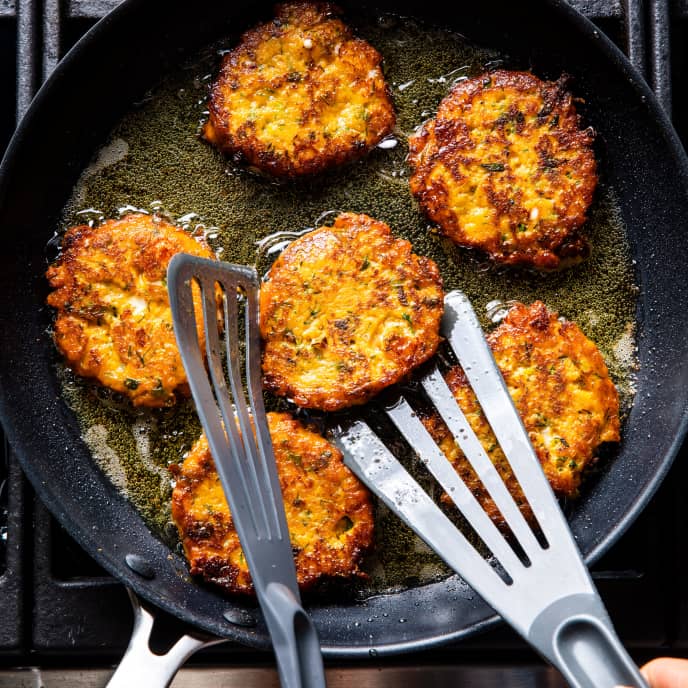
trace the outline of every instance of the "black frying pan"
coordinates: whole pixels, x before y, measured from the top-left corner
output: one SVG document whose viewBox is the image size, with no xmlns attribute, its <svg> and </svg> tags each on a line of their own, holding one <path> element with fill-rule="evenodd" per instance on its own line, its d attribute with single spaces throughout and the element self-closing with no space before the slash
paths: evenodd
<svg viewBox="0 0 688 688">
<path fill-rule="evenodd" d="M 182 58 L 226 34 L 249 27 L 267 7 L 247 0 L 196 3 L 129 0 L 98 24 L 63 61 L 37 97 L 11 143 L 0 173 L 0 225 L 3 231 L 0 310 L 3 326 L 0 330 L 0 410 L 11 443 L 39 495 L 68 531 L 100 564 L 144 598 L 203 630 L 260 648 L 269 645 L 264 625 L 246 627 L 226 621 L 223 611 L 241 612 L 244 604 L 187 581 L 185 561 L 153 535 L 137 513 L 95 465 L 81 438 L 76 419 L 62 397 L 54 366 L 54 348 L 47 331 L 52 316 L 45 304 L 45 248 L 76 179 L 122 114 Z M 566 71 L 574 75 L 576 92 L 587 100 L 586 117 L 597 130 L 604 149 L 604 175 L 618 195 L 637 268 L 640 371 L 634 405 L 625 426 L 621 453 L 596 480 L 571 512 L 571 526 L 588 561 L 597 559 L 633 521 L 663 478 L 685 434 L 688 381 L 685 346 L 688 334 L 686 286 L 682 278 L 688 258 L 684 227 L 688 213 L 688 163 L 674 131 L 649 90 L 619 51 L 587 21 L 560 0 L 520 3 L 502 0 L 450 4 L 379 0 L 379 9 L 418 16 L 432 23 L 453 27 L 479 44 L 494 47 L 551 79 Z M 381 654 L 417 649 L 465 636 L 496 621 L 492 611 L 455 578 L 359 602 L 330 603 L 311 610 L 328 656 L 363 656 L 373 647 Z M 144 576 L 125 563 L 130 554 L 138 554 L 150 567 L 135 566 Z M 441 610 L 441 614 L 421 614 L 426 609 Z"/>
</svg>

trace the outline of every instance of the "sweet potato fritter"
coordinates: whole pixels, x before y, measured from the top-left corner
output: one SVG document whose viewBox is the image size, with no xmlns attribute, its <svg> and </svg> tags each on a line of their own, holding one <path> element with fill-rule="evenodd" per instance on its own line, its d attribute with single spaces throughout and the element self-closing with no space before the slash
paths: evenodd
<svg viewBox="0 0 688 688">
<path fill-rule="evenodd" d="M 436 118 L 428 122 L 409 139 L 409 162 L 413 170 L 409 186 L 425 212 L 458 245 L 481 249 L 497 262 L 526 265 L 543 270 L 556 269 L 579 261 L 589 253 L 587 241 L 580 232 L 596 186 L 596 163 L 592 149 L 593 133 L 591 127 L 583 130 L 564 76 L 555 82 L 543 81 L 529 73 L 500 70 L 460 82 L 440 104 Z"/>
<path fill-rule="evenodd" d="M 439 329 L 443 308 L 442 282 L 436 264 L 430 259 L 412 254 L 410 243 L 393 237 L 387 225 L 362 214 L 344 213 L 338 216 L 333 226 L 316 229 L 290 244 L 273 265 L 261 290 L 260 300 L 264 382 L 266 389 L 278 395 L 290 397 L 299 406 L 330 411 L 364 403 L 382 389 L 397 382 L 434 354 L 439 343 Z"/>
<path fill-rule="evenodd" d="M 341 453 L 325 439 L 285 413 L 267 413 L 268 424 L 272 439 L 295 561 L 299 585 L 304 590 L 320 580 L 362 577 L 358 564 L 363 554 L 373 543 L 373 511 L 369 493 L 343 463 Z M 177 525 L 192 573 L 233 593 L 253 593 L 253 585 L 205 436 L 202 436 L 182 464 L 176 468 L 177 479 L 172 498 L 172 515 Z"/>
<path fill-rule="evenodd" d="M 143 214 L 130 214 L 118 220 L 109 220 L 96 227 L 84 225 L 70 228 L 64 236 L 61 256 L 48 270 L 46 275 L 52 288 L 46 303 L 58 310 L 54 328 L 54 340 L 69 365 L 80 375 L 96 378 L 100 383 L 129 397 L 135 405 L 158 407 L 173 405 L 176 400 L 175 391 L 188 396 L 187 379 L 176 344 L 166 284 L 166 269 L 173 255 L 182 252 L 210 258 L 214 257 L 209 248 L 178 228 L 154 216 Z M 199 336 L 203 342 L 202 321 L 199 317 Z"/>
<path fill-rule="evenodd" d="M 381 69 L 381 56 L 370 44 L 353 36 L 351 31 L 338 17 L 340 10 L 331 3 L 291 2 L 277 5 L 275 19 L 246 31 L 238 45 L 224 57 L 219 76 L 212 89 L 209 106 L 209 119 L 202 132 L 208 141 L 226 153 L 237 156 L 261 171 L 280 177 L 292 177 L 317 173 L 335 165 L 360 158 L 393 130 L 395 122 L 393 103 Z"/>
<path fill-rule="evenodd" d="M 574 323 L 560 320 L 539 301 L 529 306 L 515 304 L 498 328 L 488 335 L 488 341 L 548 480 L 559 496 L 576 497 L 584 470 L 596 461 L 598 447 L 604 442 L 619 442 L 620 431 L 618 394 L 599 350 Z M 449 386 L 479 439 L 524 513 L 530 513 L 517 481 L 471 389 L 462 369 L 458 366 L 451 369 L 446 377 Z M 452 464 L 492 518 L 499 523 L 504 523 L 501 515 L 442 421 L 435 415 L 423 421 Z"/>
</svg>

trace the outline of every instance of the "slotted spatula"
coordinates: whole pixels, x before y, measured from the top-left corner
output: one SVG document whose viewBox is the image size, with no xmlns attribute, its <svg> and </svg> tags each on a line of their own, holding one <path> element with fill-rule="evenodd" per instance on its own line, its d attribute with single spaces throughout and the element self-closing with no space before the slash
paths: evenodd
<svg viewBox="0 0 688 688">
<path fill-rule="evenodd" d="M 467 421 L 437 367 L 422 377 L 422 385 L 502 514 L 519 547 L 512 547 L 509 539 L 494 524 L 436 444 L 407 400 L 401 394 L 397 402 L 384 410 L 452 500 L 492 555 L 484 556 L 447 518 L 363 420 L 343 421 L 335 430 L 335 442 L 344 453 L 346 464 L 377 496 L 447 562 L 478 594 L 564 675 L 574 688 L 647 687 L 645 681 L 619 641 L 583 561 L 560 508 L 542 470 L 468 299 L 458 291 L 446 295 L 442 330 L 467 377 L 529 503 L 542 534 L 537 536 L 519 509 Z"/>
<path fill-rule="evenodd" d="M 262 398 L 258 301 L 259 279 L 254 269 L 178 253 L 169 263 L 167 278 L 176 338 L 197 410 L 207 438 L 273 644 L 282 687 L 287 688 L 320 688 L 325 686 L 323 663 L 316 631 L 311 620 L 302 607 L 277 471 Z M 193 291 L 200 288 L 206 347 L 207 372 L 198 336 Z M 249 404 L 246 399 L 238 341 L 240 318 L 245 324 L 246 354 L 245 375 Z M 221 291 L 224 326 L 218 316 L 218 295 Z M 230 384 L 226 385 L 223 352 Z"/>
</svg>

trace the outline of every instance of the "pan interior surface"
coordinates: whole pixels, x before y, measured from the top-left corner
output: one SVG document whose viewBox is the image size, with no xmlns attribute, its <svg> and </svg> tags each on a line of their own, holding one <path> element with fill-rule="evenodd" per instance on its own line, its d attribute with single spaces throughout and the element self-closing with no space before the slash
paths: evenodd
<svg viewBox="0 0 688 688">
<path fill-rule="evenodd" d="M 146 94 L 194 53 L 225 35 L 236 35 L 270 11 L 238 3 L 229 10 L 208 2 L 190 19 L 187 10 L 173 3 L 162 18 L 142 1 L 131 0 L 106 19 L 72 52 L 40 95 L 12 144 L 3 166 L 0 190 L 0 219 L 8 244 L 3 291 L 17 296 L 2 303 L 5 321 L 21 322 L 29 335 L 20 349 L 6 331 L 1 354 L 2 410 L 10 439 L 40 495 L 70 532 L 98 561 L 149 600 L 208 631 L 261 647 L 268 643 L 264 626 L 228 622 L 247 606 L 189 582 L 185 561 L 151 533 L 136 511 L 94 464 L 77 420 L 65 400 L 48 334 L 51 314 L 45 306 L 45 245 L 59 223 L 75 183 L 124 113 Z M 598 475 L 571 512 L 571 525 L 583 551 L 590 559 L 600 555 L 646 501 L 665 472 L 683 434 L 687 382 L 681 343 L 686 340 L 688 325 L 674 315 L 685 301 L 684 289 L 666 268 L 686 265 L 688 254 L 682 239 L 682 219 L 687 213 L 685 157 L 647 90 L 603 38 L 562 4 L 548 3 L 516 11 L 507 3 L 489 2 L 467 14 L 437 7 L 424 21 L 452 29 L 546 78 L 556 78 L 565 70 L 574 76 L 575 92 L 585 98 L 584 116 L 597 129 L 606 189 L 613 189 L 637 268 L 636 280 L 640 288 L 636 317 L 639 324 L 637 393 L 625 425 L 623 445 L 618 457 Z M 456 577 L 388 594 L 315 606 L 311 609 L 327 652 L 348 656 L 416 649 L 467 634 L 492 622 L 492 612 Z M 145 556 L 157 573 L 148 581 L 126 565 L 124 557 L 132 552 Z M 417 15 L 424 9 L 395 3 L 394 7 L 379 5 L 378 12 Z M 65 133 L 47 141 L 40 133 L 53 127 Z M 611 302 L 628 303 L 623 294 L 606 294 Z M 195 209 L 187 206 L 168 209 L 180 215 Z"/>
<path fill-rule="evenodd" d="M 468 294 L 489 328 L 488 312 L 495 312 L 495 303 L 541 301 L 581 326 L 602 349 L 622 392 L 624 408 L 631 408 L 634 363 L 636 288 L 625 232 L 613 190 L 602 182 L 589 224 L 590 239 L 595 248 L 591 258 L 575 269 L 546 274 L 500 269 L 486 259 L 461 250 L 429 228 L 408 188 L 407 137 L 433 110 L 454 84 L 510 62 L 494 52 L 477 48 L 455 33 L 392 14 L 357 14 L 355 32 L 378 48 L 385 58 L 386 76 L 394 95 L 398 122 L 395 133 L 361 162 L 306 180 L 279 183 L 236 166 L 198 137 L 198 123 L 204 119 L 208 83 L 217 71 L 218 50 L 209 50 L 166 79 L 117 125 L 109 140 L 80 178 L 64 214 L 63 228 L 116 216 L 133 208 L 163 216 L 206 239 L 222 259 L 232 263 L 256 265 L 261 274 L 290 239 L 333 219 L 339 211 L 361 212 L 386 222 L 397 236 L 409 240 L 417 253 L 432 258 L 439 267 L 445 290 L 460 289 Z M 170 463 L 178 463 L 199 437 L 200 428 L 190 400 L 163 411 L 136 408 L 106 390 L 63 369 L 65 397 L 79 417 L 84 438 L 99 464 L 135 504 L 156 533 L 178 545 L 170 513 Z M 447 576 L 449 571 L 397 518 L 378 504 L 375 550 L 363 565 L 371 579 L 356 585 L 356 597 L 422 584 Z M 416 475 L 423 473 L 414 456 L 406 457 Z M 275 411 L 281 403 L 272 398 Z"/>
</svg>

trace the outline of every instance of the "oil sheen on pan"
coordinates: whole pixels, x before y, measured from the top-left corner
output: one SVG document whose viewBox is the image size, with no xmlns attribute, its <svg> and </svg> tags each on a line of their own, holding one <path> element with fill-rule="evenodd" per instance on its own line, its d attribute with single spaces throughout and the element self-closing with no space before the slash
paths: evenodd
<svg viewBox="0 0 688 688">
<path fill-rule="evenodd" d="M 220 259 L 257 266 L 262 274 L 290 239 L 307 230 L 331 222 L 340 211 L 365 213 L 388 224 L 395 235 L 411 241 L 415 253 L 431 258 L 438 264 L 446 291 L 460 287 L 472 301 L 486 328 L 492 326 L 509 301 L 528 303 L 538 300 L 577 324 L 599 347 L 621 394 L 622 408 L 628 409 L 632 401 L 635 363 L 635 309 L 637 290 L 633 279 L 634 271 L 613 189 L 605 184 L 604 159 L 598 158 L 600 180 L 585 230 L 593 249 L 589 259 L 570 269 L 549 274 L 496 266 L 478 253 L 456 247 L 429 224 L 409 191 L 406 138 L 434 113 L 454 83 L 496 68 L 524 68 L 493 50 L 476 47 L 457 34 L 393 15 L 345 17 L 357 34 L 372 44 L 382 55 L 397 114 L 396 130 L 365 158 L 313 178 L 281 183 L 242 169 L 202 140 L 199 133 L 206 116 L 208 87 L 217 72 L 221 51 L 232 45 L 230 39 L 208 49 L 166 79 L 123 118 L 84 173 L 63 214 L 61 231 L 72 225 L 100 221 L 134 209 L 158 213 L 193 233 L 202 233 Z M 133 501 L 152 528 L 174 547 L 178 546 L 176 530 L 170 519 L 171 476 L 168 466 L 179 462 L 201 434 L 191 401 L 182 401 L 170 409 L 133 408 L 129 402 L 59 367 L 65 396 L 79 417 L 85 439 L 97 461 L 116 484 Z M 363 566 L 371 575 L 367 583 L 359 584 L 358 594 L 364 595 L 428 581 L 447 574 L 437 558 L 381 506 L 376 515 L 376 547 Z M 275 399 L 267 399 L 271 410 L 283 408 Z M 579 110 L 586 123 L 585 104 Z"/>
</svg>

